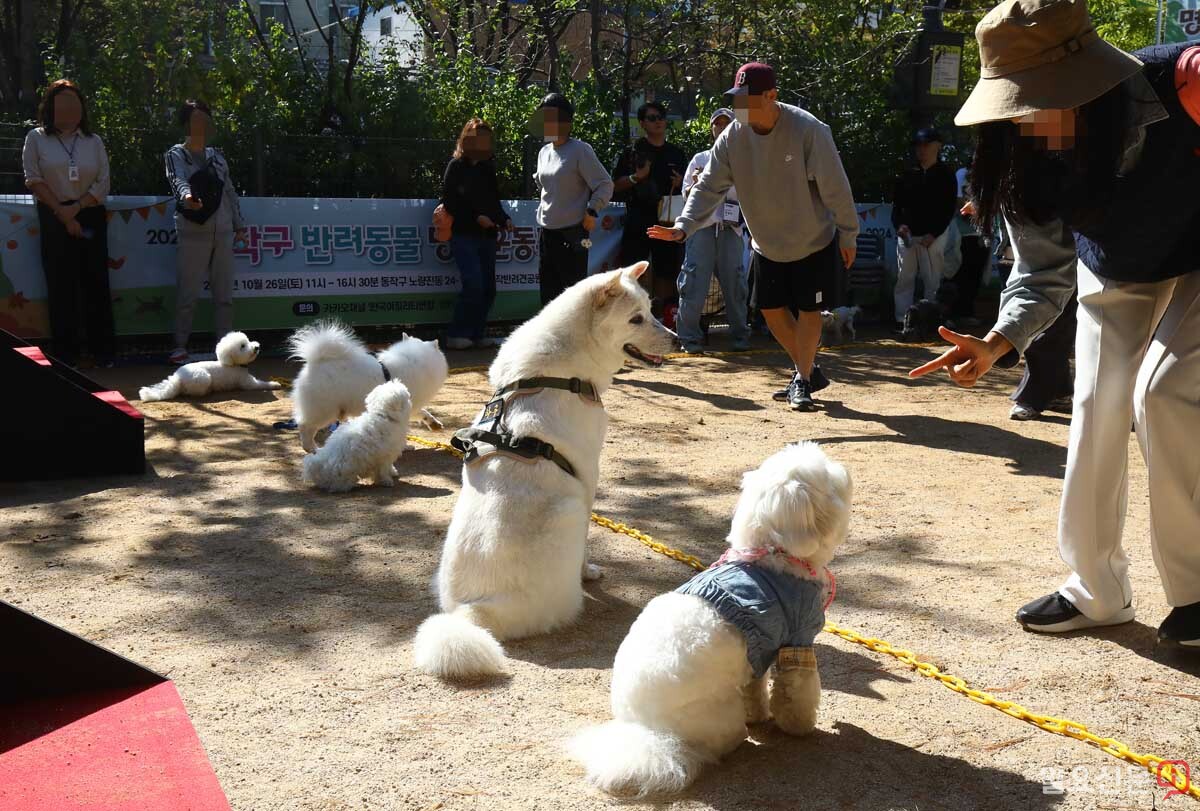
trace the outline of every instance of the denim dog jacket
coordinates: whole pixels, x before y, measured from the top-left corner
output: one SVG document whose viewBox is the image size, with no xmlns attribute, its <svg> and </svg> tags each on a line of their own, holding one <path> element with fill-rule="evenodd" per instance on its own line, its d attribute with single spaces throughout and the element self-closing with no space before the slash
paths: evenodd
<svg viewBox="0 0 1200 811">
<path fill-rule="evenodd" d="M 746 560 L 722 561 L 675 589 L 677 593 L 697 596 L 709 603 L 723 619 L 735 625 L 743 634 L 747 648 L 747 657 L 755 678 L 762 677 L 775 661 L 781 648 L 790 647 L 810 648 L 823 627 L 832 584 L 758 566 Z"/>
</svg>

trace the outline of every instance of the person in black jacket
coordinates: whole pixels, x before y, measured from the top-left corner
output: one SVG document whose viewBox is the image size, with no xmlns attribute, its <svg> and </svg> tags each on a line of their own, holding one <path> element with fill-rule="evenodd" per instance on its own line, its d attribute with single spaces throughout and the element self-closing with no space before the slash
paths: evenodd
<svg viewBox="0 0 1200 811">
<path fill-rule="evenodd" d="M 659 313 L 664 302 L 678 298 L 675 284 L 681 269 L 683 255 L 682 244 L 651 240 L 647 235 L 648 228 L 659 224 L 659 209 L 662 198 L 681 194 L 683 174 L 690 160 L 680 148 L 666 140 L 667 128 L 666 109 L 660 102 L 647 102 L 638 109 L 637 116 L 644 135 L 620 156 L 613 172 L 615 201 L 625 203 L 627 212 L 621 241 L 620 264 L 627 267 L 640 261 L 649 260 L 651 273 L 643 276 L 643 285 L 649 282 L 652 296 L 656 299 L 654 312 Z M 675 211 L 664 221 L 672 224 L 681 211 Z"/>
<path fill-rule="evenodd" d="M 924 298 L 933 300 L 943 277 L 946 232 L 957 209 L 957 180 L 953 170 L 939 159 L 943 140 L 936 130 L 926 128 L 918 131 L 914 139 L 914 149 L 918 165 L 900 177 L 895 190 L 892 220 L 898 238 L 897 251 L 898 273 L 894 294 L 894 317 L 899 326 L 913 301 L 916 279 L 920 274 L 924 287 Z"/>
<path fill-rule="evenodd" d="M 513 230 L 512 220 L 501 205 L 494 163 L 493 131 L 489 123 L 474 117 L 464 126 L 445 172 L 441 202 L 453 217 L 451 249 L 461 277 L 462 288 L 447 335 L 446 346 L 451 349 L 497 346 L 499 340 L 485 336 L 488 315 L 496 295 L 496 270 L 497 240 L 499 229 Z"/>
</svg>

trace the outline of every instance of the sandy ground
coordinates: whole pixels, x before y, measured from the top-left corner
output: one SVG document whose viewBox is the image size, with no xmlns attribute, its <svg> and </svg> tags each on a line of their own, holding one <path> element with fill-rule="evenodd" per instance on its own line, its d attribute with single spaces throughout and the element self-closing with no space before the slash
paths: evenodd
<svg viewBox="0 0 1200 811">
<path fill-rule="evenodd" d="M 510 646 L 511 676 L 473 690 L 446 686 L 410 669 L 411 634 L 434 605 L 428 588 L 460 482 L 456 459 L 428 449 L 405 455 L 400 485 L 332 497 L 298 485 L 298 437 L 269 427 L 290 414 L 286 392 L 145 405 L 149 472 L 142 478 L 23 484 L 0 489 L 0 590 L 6 599 L 172 677 L 179 688 L 226 793 L 235 809 L 597 809 L 617 804 L 585 787 L 560 745 L 573 730 L 607 718 L 612 656 L 641 605 L 691 576 L 689 568 L 593 525 L 592 555 L 605 569 L 576 628 Z M 829 619 L 905 647 L 972 684 L 1041 712 L 1068 716 L 1143 752 L 1190 759 L 1200 780 L 1200 661 L 1155 649 L 1155 628 L 1167 611 L 1148 548 L 1146 475 L 1131 435 L 1131 495 L 1127 530 L 1139 620 L 1120 628 L 1053 639 L 1026 634 L 1011 619 L 1018 605 L 1055 587 L 1064 573 L 1053 541 L 1068 425 L 1063 414 L 1025 425 L 1006 419 L 1014 372 L 999 373 L 974 392 L 902 376 L 933 350 L 884 344 L 829 354 L 823 364 L 833 381 L 820 414 L 795 414 L 768 397 L 784 380 L 778 355 L 689 359 L 621 374 L 606 401 L 611 417 L 597 509 L 710 561 L 720 553 L 741 473 L 790 440 L 815 439 L 854 473 L 857 491 L 850 537 L 834 565 L 840 588 Z M 765 727 L 679 799 L 653 806 L 674 809 L 1137 809 L 1189 807 L 1145 776 L 1132 778 L 1120 762 L 1073 740 L 1052 736 L 966 699 L 865 648 L 823 634 L 817 645 L 825 689 L 819 730 L 798 740 Z M 487 393 L 482 373 L 454 375 L 433 406 L 451 431 L 467 422 Z M 95 375 L 130 396 L 167 370 L 140 366 Z M 259 374 L 295 374 L 280 361 L 264 361 Z M 1045 794 L 1042 780 L 1058 778 L 1067 793 Z M 486 355 L 454 355 L 457 366 L 486 362 Z"/>
</svg>

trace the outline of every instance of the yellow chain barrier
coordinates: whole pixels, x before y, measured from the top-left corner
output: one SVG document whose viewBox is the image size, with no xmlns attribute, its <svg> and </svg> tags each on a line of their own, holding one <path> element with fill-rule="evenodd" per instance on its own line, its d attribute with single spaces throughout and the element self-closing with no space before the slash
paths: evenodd
<svg viewBox="0 0 1200 811">
<path fill-rule="evenodd" d="M 865 636 L 827 621 L 823 630 L 847 641 L 894 658 L 926 677 L 936 680 L 949 689 L 981 704 L 1054 734 L 1082 741 L 1113 757 L 1138 765 L 1157 778 L 1170 783 L 1176 790 L 1200 800 L 1200 786 L 1191 784 L 1189 772 L 1173 765 L 1184 761 L 1137 753 L 1118 740 L 1094 734 L 1083 724 L 1068 719 L 1037 714 L 1014 702 L 998 699 L 986 692 L 971 688 L 962 678 L 941 671 L 937 666 L 920 660 L 910 651 L 894 647 L 886 641 Z M 651 535 L 594 513 L 590 515 L 592 523 L 616 533 L 631 537 L 656 552 L 700 571 L 708 568 L 699 558 L 657 541 Z M 409 441 L 421 446 L 448 452 L 460 458 L 463 454 L 450 445 L 409 435 Z"/>
</svg>

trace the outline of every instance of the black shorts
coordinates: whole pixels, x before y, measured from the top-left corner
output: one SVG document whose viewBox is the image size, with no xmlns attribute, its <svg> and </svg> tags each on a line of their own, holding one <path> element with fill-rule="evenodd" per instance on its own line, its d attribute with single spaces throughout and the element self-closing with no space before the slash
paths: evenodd
<svg viewBox="0 0 1200 811">
<path fill-rule="evenodd" d="M 827 247 L 801 259 L 789 262 L 776 262 L 754 251 L 751 264 L 754 286 L 752 306 L 760 310 L 785 308 L 805 312 L 819 312 L 834 306 L 838 288 L 838 274 L 841 266 L 837 236 Z"/>
</svg>

